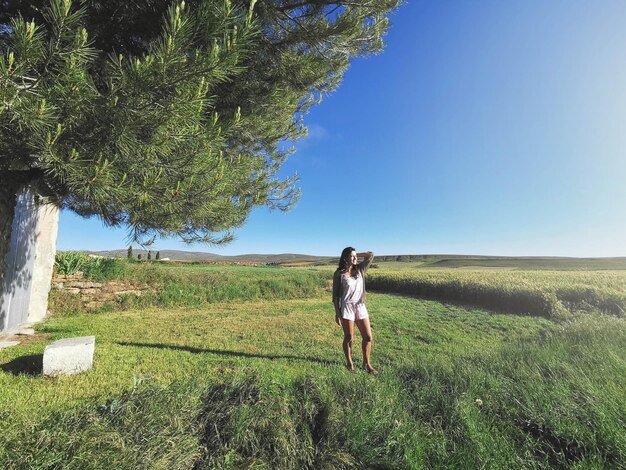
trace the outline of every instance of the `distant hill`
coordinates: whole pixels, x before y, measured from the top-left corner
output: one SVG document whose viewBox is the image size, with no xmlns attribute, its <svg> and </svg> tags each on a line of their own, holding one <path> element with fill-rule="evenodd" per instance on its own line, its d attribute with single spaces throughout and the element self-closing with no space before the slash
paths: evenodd
<svg viewBox="0 0 626 470">
<path fill-rule="evenodd" d="M 626 257 L 596 258 L 552 257 L 513 257 L 469 255 L 436 255 L 391 255 L 377 256 L 374 262 L 378 263 L 403 262 L 416 264 L 416 268 L 422 269 L 435 268 L 471 268 L 475 267 L 484 268 L 532 269 L 555 270 L 626 270 Z"/>
<path fill-rule="evenodd" d="M 156 256 L 157 251 L 160 251 L 160 258 L 168 258 L 174 260 L 182 260 L 187 261 L 191 260 L 202 261 L 221 261 L 224 256 L 216 254 L 203 252 L 195 252 L 178 250 L 150 250 L 152 257 Z M 106 257 L 127 257 L 127 249 L 121 249 L 119 250 L 113 250 L 90 252 L 88 253 Z M 143 259 L 146 259 L 149 250 L 133 249 L 133 254 L 136 259 L 138 254 L 141 254 Z"/>
<path fill-rule="evenodd" d="M 380 264 L 382 269 L 388 263 L 407 263 L 407 267 L 419 269 L 438 268 L 504 268 L 513 269 L 592 270 L 626 270 L 626 257 L 600 258 L 546 257 L 514 257 L 470 255 L 427 254 L 419 255 L 384 255 L 376 256 L 374 263 Z M 339 257 L 317 256 L 291 253 L 275 254 L 245 254 L 233 256 L 226 256 L 204 252 L 197 252 L 178 250 L 151 250 L 153 260 L 157 251 L 160 251 L 160 258 L 167 258 L 171 260 L 207 262 L 277 264 L 286 265 L 326 264 L 333 265 L 337 263 Z M 96 255 L 108 257 L 127 257 L 127 249 L 105 251 L 89 252 Z M 143 259 L 147 258 L 147 250 L 133 249 L 135 259 L 140 253 Z"/>
<path fill-rule="evenodd" d="M 429 264 L 429 267 L 454 268 L 469 267 L 502 268 L 529 269 L 560 270 L 609 270 L 613 269 L 620 270 L 626 269 L 626 258 L 568 258 L 548 257 L 544 258 L 538 257 L 522 257 L 518 258 L 498 258 L 476 259 L 442 259 Z"/>
<path fill-rule="evenodd" d="M 308 262 L 313 263 L 320 262 L 324 262 L 333 258 L 326 257 L 287 253 L 281 254 L 247 254 L 232 256 L 225 256 L 212 253 L 202 252 L 195 252 L 179 250 L 150 250 L 153 260 L 156 255 L 156 251 L 160 251 L 160 259 L 169 258 L 170 260 L 189 261 L 224 262 L 279 263 L 288 263 Z M 99 251 L 90 253 L 95 255 L 107 257 L 127 257 L 127 249 L 121 249 L 119 250 Z M 143 259 L 147 258 L 148 250 L 133 249 L 133 256 L 136 258 L 138 254 L 141 254 Z"/>
</svg>

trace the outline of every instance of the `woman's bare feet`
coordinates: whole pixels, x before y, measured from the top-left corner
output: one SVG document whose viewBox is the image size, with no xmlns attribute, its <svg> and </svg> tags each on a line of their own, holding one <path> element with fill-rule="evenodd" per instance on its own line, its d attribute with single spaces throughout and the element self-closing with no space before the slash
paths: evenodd
<svg viewBox="0 0 626 470">
<path fill-rule="evenodd" d="M 346 366 L 349 371 L 355 371 L 355 368 L 353 363 L 348 363 Z"/>
<path fill-rule="evenodd" d="M 364 368 L 364 370 L 373 375 L 376 376 L 379 374 L 378 370 L 374 368 L 370 365 L 365 365 Z"/>
</svg>

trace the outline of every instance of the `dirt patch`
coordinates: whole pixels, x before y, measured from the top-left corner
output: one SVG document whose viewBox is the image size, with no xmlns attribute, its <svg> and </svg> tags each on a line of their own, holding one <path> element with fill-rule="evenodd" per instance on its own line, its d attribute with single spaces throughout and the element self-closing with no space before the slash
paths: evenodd
<svg viewBox="0 0 626 470">
<path fill-rule="evenodd" d="M 14 334 L 12 335 L 0 336 L 0 340 L 5 341 L 19 341 L 20 346 L 38 342 L 45 342 L 49 340 L 53 336 L 52 333 L 36 333 L 32 335 L 20 335 Z"/>
</svg>

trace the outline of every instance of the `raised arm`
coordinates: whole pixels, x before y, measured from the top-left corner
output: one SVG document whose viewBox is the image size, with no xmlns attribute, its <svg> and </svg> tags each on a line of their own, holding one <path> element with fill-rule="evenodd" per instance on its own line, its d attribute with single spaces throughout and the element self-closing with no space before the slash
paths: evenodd
<svg viewBox="0 0 626 470">
<path fill-rule="evenodd" d="M 360 269 L 363 274 L 365 274 L 369 268 L 372 262 L 374 257 L 374 253 L 370 251 L 369 252 L 365 252 L 357 253 L 357 257 L 363 257 L 364 259 L 363 261 L 358 264 L 358 268 Z"/>
</svg>

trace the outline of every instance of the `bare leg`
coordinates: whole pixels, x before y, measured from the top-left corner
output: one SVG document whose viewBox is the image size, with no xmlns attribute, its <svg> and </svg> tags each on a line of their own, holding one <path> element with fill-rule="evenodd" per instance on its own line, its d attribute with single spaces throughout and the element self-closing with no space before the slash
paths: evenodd
<svg viewBox="0 0 626 470">
<path fill-rule="evenodd" d="M 354 321 L 343 319 L 341 321 L 344 334 L 343 344 L 343 348 L 347 363 L 348 370 L 354 370 L 354 367 L 351 355 L 351 351 L 352 341 L 354 329 Z"/>
<path fill-rule="evenodd" d="M 364 369 L 371 373 L 377 373 L 377 370 L 372 367 L 370 361 L 370 357 L 372 341 L 372 336 L 369 318 L 361 320 L 356 320 L 356 324 L 361 334 L 362 338 L 363 364 Z"/>
</svg>

